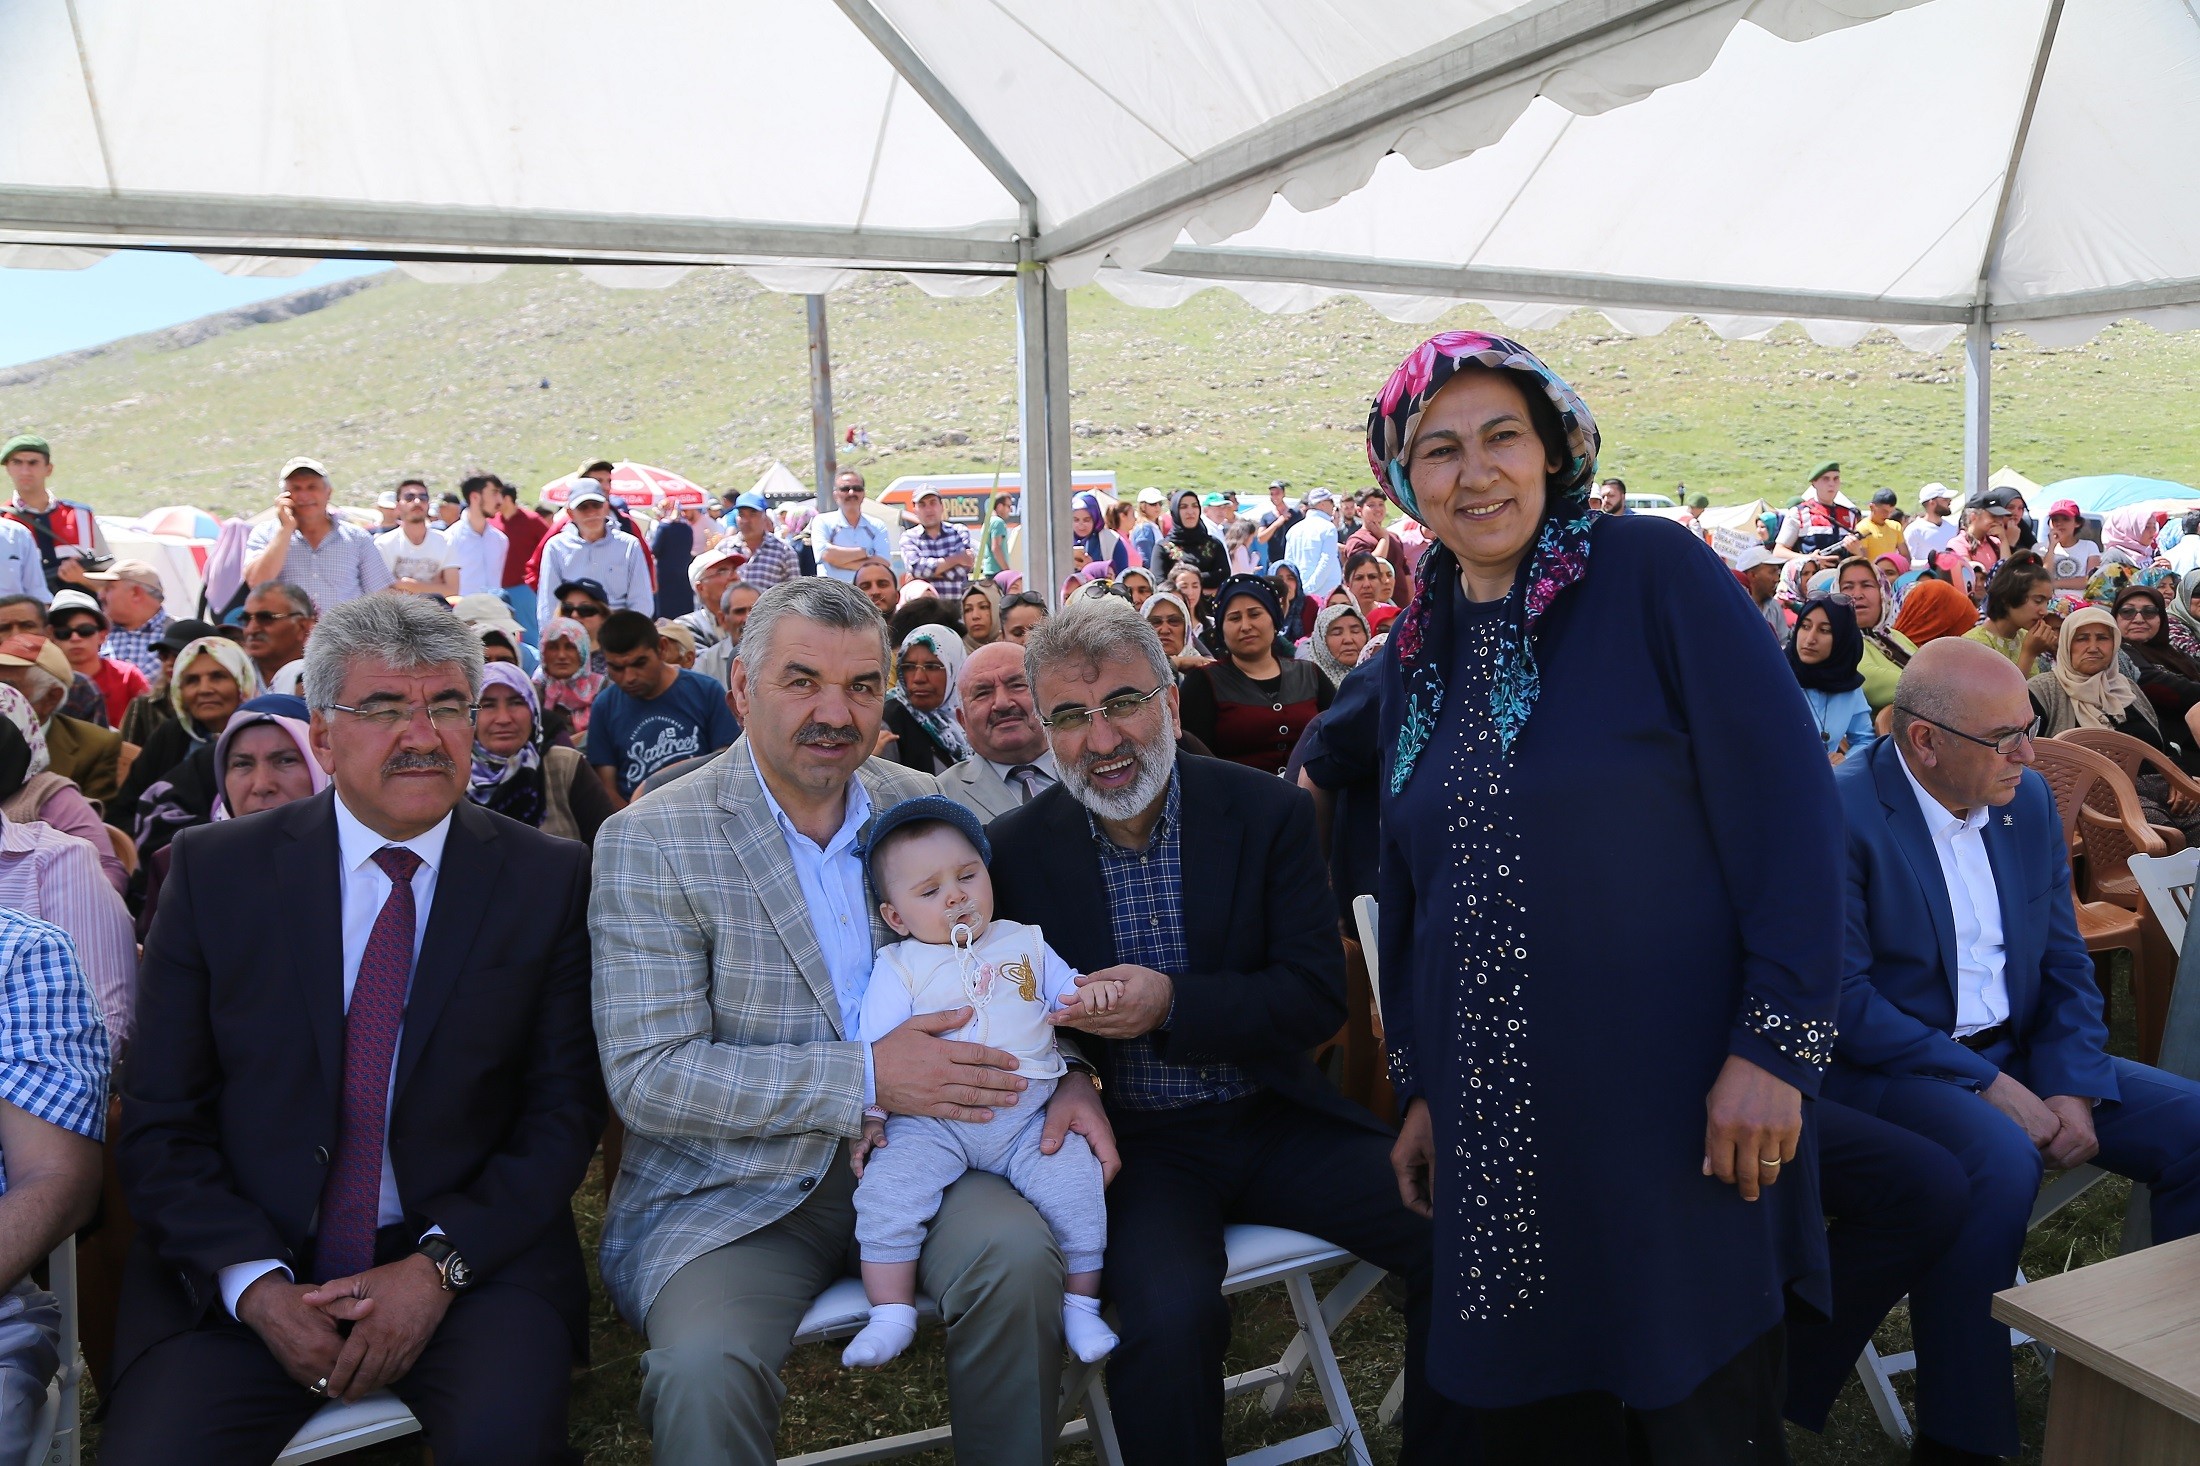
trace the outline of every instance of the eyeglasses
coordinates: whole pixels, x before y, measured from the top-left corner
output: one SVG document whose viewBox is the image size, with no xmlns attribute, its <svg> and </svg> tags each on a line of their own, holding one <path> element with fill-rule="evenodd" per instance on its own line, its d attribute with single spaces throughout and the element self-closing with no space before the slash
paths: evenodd
<svg viewBox="0 0 2200 1466">
<path fill-rule="evenodd" d="M 2118 619 L 2130 618 L 2137 619 L 2160 619 L 2162 612 L 2152 604 L 2141 602 L 2124 605 L 2116 609 L 2113 614 Z"/>
<path fill-rule="evenodd" d="M 54 629 L 49 633 L 56 642 L 63 642 L 76 639 L 95 638 L 104 638 L 105 628 L 94 622 L 85 622 L 69 627 Z"/>
<path fill-rule="evenodd" d="M 286 620 L 300 617 L 304 613 L 294 612 L 253 612 L 247 611 L 240 614 L 240 619 L 243 624 L 254 626 L 272 626 Z"/>
<path fill-rule="evenodd" d="M 416 502 L 425 503 L 430 502 L 431 496 L 425 493 L 407 493 L 397 496 L 400 503 Z"/>
<path fill-rule="evenodd" d="M 562 604 L 560 608 L 561 614 L 578 619 L 595 619 L 608 615 L 608 607 L 593 603 Z"/>
<path fill-rule="evenodd" d="M 1087 728 L 1096 715 L 1116 725 L 1138 714 L 1167 688 L 1165 684 L 1142 694 L 1121 694 L 1106 700 L 1097 706 L 1065 708 L 1041 717 L 1042 724 L 1051 731 L 1076 732 Z"/>
<path fill-rule="evenodd" d="M 435 732 L 446 732 L 473 723 L 478 709 L 478 704 L 448 702 L 425 704 L 387 702 L 364 708 L 341 705 L 330 705 L 331 710 L 347 713 L 381 730 L 388 731 L 410 723 L 417 714 L 424 712 Z"/>
<path fill-rule="evenodd" d="M 2038 737 L 2042 724 L 2037 717 L 2025 728 L 1991 739 L 1971 734 L 1924 716 L 1897 703 L 1896 709 L 1914 719 L 1973 743 L 1990 749 L 1999 756 L 2009 757 Z"/>
</svg>

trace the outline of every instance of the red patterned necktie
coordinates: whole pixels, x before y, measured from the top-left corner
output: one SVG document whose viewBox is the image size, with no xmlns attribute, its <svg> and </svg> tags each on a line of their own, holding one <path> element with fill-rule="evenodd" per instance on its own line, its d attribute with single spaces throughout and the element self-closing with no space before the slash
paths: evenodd
<svg viewBox="0 0 2200 1466">
<path fill-rule="evenodd" d="M 372 928 L 359 966 L 345 1020 L 343 1082 L 337 1145 L 321 1198 L 314 1281 L 352 1276 L 373 1267 L 379 1216 L 381 1169 L 385 1144 L 388 1086 L 414 960 L 416 913 L 412 879 L 423 860 L 405 847 L 386 846 L 371 857 L 392 881 L 392 888 Z"/>
</svg>

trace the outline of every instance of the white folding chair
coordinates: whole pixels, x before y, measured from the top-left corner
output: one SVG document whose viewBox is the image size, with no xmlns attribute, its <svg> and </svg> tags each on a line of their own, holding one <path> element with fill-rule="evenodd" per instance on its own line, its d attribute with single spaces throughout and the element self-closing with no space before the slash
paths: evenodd
<svg viewBox="0 0 2200 1466">
<path fill-rule="evenodd" d="M 1072 1360 L 1065 1367 L 1060 1414 L 1060 1445 L 1092 1440 L 1096 1454 L 1109 1466 L 1121 1466 L 1104 1391 L 1099 1387 L 1101 1365 L 1088 1365 Z M 813 1303 L 797 1326 L 795 1345 L 826 1343 L 855 1335 L 868 1320 L 869 1308 L 860 1280 L 846 1277 L 830 1285 Z M 781 1458 L 779 1466 L 850 1466 L 855 1463 L 898 1459 L 952 1442 L 951 1428 L 943 1426 Z M 930 1297 L 920 1294 L 916 1306 L 921 1321 L 938 1318 L 937 1304 Z M 1086 1415 L 1075 1419 L 1068 1418 L 1082 1403 Z"/>
<path fill-rule="evenodd" d="M 423 1427 L 395 1395 L 382 1390 L 354 1402 L 333 1401 L 321 1407 L 295 1434 L 277 1460 L 278 1466 L 293 1466 L 328 1459 L 418 1432 Z"/>
<path fill-rule="evenodd" d="M 1379 903 L 1373 894 L 1364 894 L 1354 899 L 1351 907 L 1364 961 L 1368 972 L 1373 1006 L 1378 1025 L 1384 1024 L 1379 953 Z M 1393 1424 L 1402 1410 L 1405 1375 L 1401 1369 L 1376 1410 L 1378 1423 L 1386 1428 Z"/>
<path fill-rule="evenodd" d="M 29 1459 L 43 1466 L 77 1466 L 81 1458 L 81 1386 L 85 1369 L 80 1350 L 75 1237 L 69 1236 L 48 1257 L 48 1290 L 54 1295 L 62 1317 L 57 1352 L 61 1361 L 31 1432 L 31 1440 L 44 1443 L 42 1449 L 34 1449 Z"/>
<path fill-rule="evenodd" d="M 2129 867 L 2147 908 L 2160 924 L 2171 948 L 2180 953 L 2194 898 L 2196 881 L 2200 881 L 2200 848 L 2188 848 L 2163 857 L 2154 857 L 2141 854 L 2130 857 Z"/>
</svg>

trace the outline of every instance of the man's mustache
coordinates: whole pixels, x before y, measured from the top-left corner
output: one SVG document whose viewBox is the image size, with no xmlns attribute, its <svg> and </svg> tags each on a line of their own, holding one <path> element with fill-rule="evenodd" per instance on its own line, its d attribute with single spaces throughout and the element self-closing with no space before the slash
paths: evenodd
<svg viewBox="0 0 2200 1466">
<path fill-rule="evenodd" d="M 409 771 L 430 771 L 447 772 L 455 770 L 455 763 L 448 755 L 441 752 L 417 752 L 401 751 L 386 761 L 381 771 L 385 776 Z"/>
<path fill-rule="evenodd" d="M 802 726 L 793 737 L 796 745 L 813 745 L 827 743 L 854 743 L 860 738 L 859 730 L 853 725 L 835 726 L 813 721 Z"/>
</svg>

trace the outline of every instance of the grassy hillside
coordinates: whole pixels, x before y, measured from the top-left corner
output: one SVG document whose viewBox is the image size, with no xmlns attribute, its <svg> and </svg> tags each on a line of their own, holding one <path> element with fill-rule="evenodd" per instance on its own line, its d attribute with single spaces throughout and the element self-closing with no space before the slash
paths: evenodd
<svg viewBox="0 0 2200 1466">
<path fill-rule="evenodd" d="M 0 430 L 37 429 L 55 441 L 61 486 L 114 512 L 185 500 L 223 511 L 264 505 L 275 466 L 293 452 L 322 456 L 352 503 L 414 471 L 446 488 L 477 463 L 535 486 L 598 454 L 661 463 L 716 487 L 744 487 L 775 457 L 807 479 L 810 465 L 803 304 L 730 272 L 699 271 L 666 292 L 608 291 L 555 268 L 528 268 L 481 286 L 429 286 L 398 276 L 299 318 L 252 326 L 185 345 L 150 336 L 0 388 Z M 1839 457 L 1852 491 L 1960 477 L 1961 353 L 1918 356 L 1882 335 L 1851 351 L 1817 348 L 1792 327 L 1763 342 L 1722 342 L 1691 321 L 1654 338 L 1625 338 L 1591 312 L 1531 339 L 1583 392 L 1605 428 L 1605 470 L 1668 493 L 1678 481 L 1722 499 L 1793 494 L 1813 461 Z M 1347 299 L 1299 316 L 1266 317 L 1221 291 L 1173 311 L 1138 311 L 1090 289 L 1071 300 L 1077 464 L 1116 469 L 1124 484 L 1256 487 L 1275 477 L 1347 487 L 1365 480 L 1359 434 L 1368 394 L 1423 329 L 1391 323 Z M 975 300 L 938 300 L 884 277 L 831 297 L 839 423 L 866 427 L 873 446 L 848 456 L 879 485 L 896 473 L 1014 467 L 1014 320 L 1008 291 Z M 2200 482 L 2200 341 L 2125 326 L 2079 348 L 2047 352 L 2016 336 L 1997 355 L 1995 460 L 2042 480 L 2116 470 Z M 1487 322 L 1469 309 L 1444 325 Z"/>
</svg>

